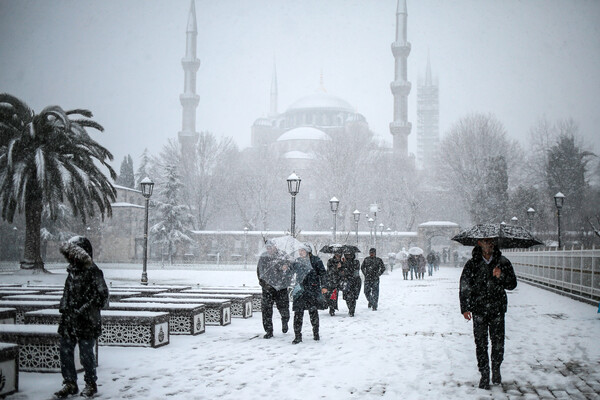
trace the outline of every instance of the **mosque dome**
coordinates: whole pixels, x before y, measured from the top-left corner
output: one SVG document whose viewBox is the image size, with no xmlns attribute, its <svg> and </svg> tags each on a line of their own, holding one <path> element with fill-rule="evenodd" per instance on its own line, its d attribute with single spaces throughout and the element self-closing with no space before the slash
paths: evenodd
<svg viewBox="0 0 600 400">
<path fill-rule="evenodd" d="M 258 118 L 254 123 L 253 125 L 256 126 L 272 126 L 272 120 L 271 120 L 267 118 Z"/>
<path fill-rule="evenodd" d="M 292 104 L 287 111 L 311 109 L 322 109 L 342 111 L 354 113 L 355 111 L 353 107 L 349 103 L 342 99 L 324 92 L 318 92 L 301 98 Z"/>
<path fill-rule="evenodd" d="M 301 151 L 293 150 L 295 151 L 289 151 L 283 154 L 283 158 L 288 159 L 300 159 L 313 160 L 316 158 L 314 154 L 315 153 L 309 153 Z"/>
<path fill-rule="evenodd" d="M 279 142 L 294 140 L 313 140 L 330 141 L 331 137 L 323 131 L 316 128 L 304 126 L 305 127 L 300 127 L 289 130 L 281 135 L 277 140 Z"/>
</svg>

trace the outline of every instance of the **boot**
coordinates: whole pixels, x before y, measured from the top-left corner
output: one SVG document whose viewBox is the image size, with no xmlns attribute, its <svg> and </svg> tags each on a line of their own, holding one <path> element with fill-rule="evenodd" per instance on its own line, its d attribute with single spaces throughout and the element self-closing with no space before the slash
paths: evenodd
<svg viewBox="0 0 600 400">
<path fill-rule="evenodd" d="M 485 374 L 482 374 L 478 387 L 481 389 L 489 390 L 490 388 L 490 384 L 489 373 Z"/>
<path fill-rule="evenodd" d="M 269 339 L 273 337 L 273 333 L 272 331 L 268 331 L 263 337 L 265 339 Z"/>
<path fill-rule="evenodd" d="M 97 392 L 97 386 L 95 382 L 86 382 L 86 384 L 85 388 L 81 391 L 81 396 L 86 397 L 90 397 L 94 396 Z"/>
<path fill-rule="evenodd" d="M 492 383 L 495 384 L 499 385 L 502 383 L 501 378 L 500 368 L 499 366 L 497 367 L 492 368 Z"/>
<path fill-rule="evenodd" d="M 332 316 L 336 315 L 335 314 L 335 310 L 332 308 L 329 309 L 329 314 Z"/>
<path fill-rule="evenodd" d="M 320 339 L 319 333 L 318 329 L 314 330 L 313 331 L 313 337 L 315 341 L 319 341 Z"/>
<path fill-rule="evenodd" d="M 301 342 L 302 342 L 302 334 L 300 333 L 295 333 L 295 338 L 292 342 L 292 344 L 297 344 Z"/>
<path fill-rule="evenodd" d="M 63 387 L 58 391 L 54 393 L 55 397 L 60 399 L 68 397 L 69 395 L 73 395 L 78 393 L 79 391 L 78 387 L 76 383 L 71 381 L 66 381 L 64 382 L 63 383 Z"/>
<path fill-rule="evenodd" d="M 288 331 L 288 321 L 286 320 L 282 320 L 282 331 L 283 333 L 287 333 Z"/>
</svg>

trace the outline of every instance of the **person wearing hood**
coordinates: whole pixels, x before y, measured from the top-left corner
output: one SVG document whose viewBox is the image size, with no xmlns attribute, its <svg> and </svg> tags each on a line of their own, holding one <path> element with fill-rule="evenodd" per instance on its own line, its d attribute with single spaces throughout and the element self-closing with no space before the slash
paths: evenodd
<svg viewBox="0 0 600 400">
<path fill-rule="evenodd" d="M 467 261 L 460 278 L 460 288 L 459 295 L 461 312 L 467 321 L 472 320 L 478 368 L 481 374 L 479 388 L 490 389 L 490 369 L 488 353 L 488 332 L 491 342 L 491 367 L 493 384 L 501 384 L 501 378 L 500 367 L 503 360 L 505 333 L 505 314 L 507 310 L 507 299 L 506 290 L 512 290 L 517 286 L 517 282 L 513 267 L 509 260 L 503 256 L 497 245 L 495 239 L 479 239 L 472 252 L 472 258 Z"/>
<path fill-rule="evenodd" d="M 318 309 L 327 309 L 327 304 L 324 295 L 328 291 L 324 286 L 326 271 L 324 265 L 319 257 L 312 255 L 312 249 L 310 244 L 306 244 L 298 250 L 299 256 L 295 261 L 292 268 L 297 275 L 297 279 L 300 278 L 297 282 L 292 293 L 293 301 L 294 320 L 293 322 L 295 337 L 291 344 L 297 344 L 302 342 L 302 330 L 304 311 L 308 310 L 310 320 L 313 330 L 313 337 L 315 341 L 320 340 L 319 331 L 319 318 Z"/>
<path fill-rule="evenodd" d="M 354 317 L 355 313 L 357 299 L 359 298 L 362 282 L 360 275 L 360 262 L 356 260 L 355 253 L 349 253 L 344 255 L 342 268 L 341 271 L 341 276 L 344 283 L 343 297 L 346 302 L 349 312 L 349 317 Z"/>
<path fill-rule="evenodd" d="M 327 286 L 329 294 L 327 297 L 329 308 L 329 313 L 331 316 L 335 316 L 335 311 L 338 310 L 338 296 L 340 288 L 340 277 L 342 265 L 342 255 L 341 250 L 336 250 L 331 258 L 327 262 Z"/>
<path fill-rule="evenodd" d="M 108 305 L 109 292 L 102 272 L 93 261 L 93 251 L 90 241 L 82 236 L 76 236 L 60 245 L 60 251 L 68 261 L 67 276 L 59 309 L 61 316 L 58 331 L 60 338 L 60 351 L 61 371 L 63 379 L 63 387 L 54 394 L 58 398 L 64 398 L 79 392 L 77 381 L 77 374 L 74 359 L 74 346 L 79 345 L 80 361 L 84 369 L 84 375 L 85 387 L 80 394 L 85 397 L 92 397 L 97 391 L 96 359 L 94 353 L 97 339 L 102 331 L 100 310 Z"/>
</svg>

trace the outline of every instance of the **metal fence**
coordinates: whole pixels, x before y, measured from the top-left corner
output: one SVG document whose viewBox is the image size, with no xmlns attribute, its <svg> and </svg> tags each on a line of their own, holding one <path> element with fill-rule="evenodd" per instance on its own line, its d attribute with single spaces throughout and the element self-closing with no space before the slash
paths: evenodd
<svg viewBox="0 0 600 400">
<path fill-rule="evenodd" d="M 565 248 L 560 250 L 554 249 L 506 249 L 502 252 L 512 263 L 517 277 L 548 289 L 566 294 L 574 298 L 595 304 L 600 300 L 600 250 L 593 247 L 589 249 L 573 247 L 569 249 Z"/>
</svg>

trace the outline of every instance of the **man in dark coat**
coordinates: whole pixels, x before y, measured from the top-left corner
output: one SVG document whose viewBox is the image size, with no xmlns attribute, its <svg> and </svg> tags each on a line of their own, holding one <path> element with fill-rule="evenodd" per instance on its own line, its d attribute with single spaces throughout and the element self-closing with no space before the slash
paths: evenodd
<svg viewBox="0 0 600 400">
<path fill-rule="evenodd" d="M 517 286 L 517 282 L 513 267 L 509 260 L 503 256 L 497 247 L 494 239 L 480 239 L 472 252 L 472 258 L 468 260 L 463 270 L 460 280 L 460 290 L 459 295 L 461 312 L 466 320 L 473 320 L 473 328 L 478 368 L 481 374 L 479 388 L 489 389 L 490 381 L 490 369 L 488 353 L 488 331 L 491 341 L 492 384 L 501 384 L 500 366 L 503 360 L 505 332 L 505 314 L 507 310 L 507 296 L 505 290 L 512 290 Z"/>
<path fill-rule="evenodd" d="M 275 304 L 281 316 L 282 332 L 287 333 L 290 316 L 289 303 L 287 288 L 291 276 L 291 272 L 283 254 L 279 252 L 275 244 L 271 241 L 266 241 L 266 251 L 260 257 L 257 266 L 257 274 L 260 286 L 262 287 L 262 295 L 261 310 L 263 326 L 265 333 L 264 338 L 268 339 L 273 337 L 273 305 Z"/>
<path fill-rule="evenodd" d="M 364 288 L 365 295 L 368 301 L 368 307 L 375 311 L 377 311 L 379 294 L 379 278 L 385 271 L 385 266 L 381 258 L 376 257 L 376 249 L 372 247 L 369 251 L 369 257 L 364 258 L 361 269 L 365 277 Z"/>
<path fill-rule="evenodd" d="M 338 310 L 338 296 L 340 288 L 340 277 L 342 265 L 342 255 L 340 251 L 336 251 L 333 256 L 327 262 L 327 282 L 328 294 L 327 299 L 329 307 L 329 313 L 331 316 L 335 316 L 335 311 Z"/>
<path fill-rule="evenodd" d="M 341 276 L 343 283 L 343 297 L 347 304 L 349 312 L 349 316 L 351 317 L 355 316 L 356 302 L 360 294 L 361 284 L 362 283 L 360 275 L 360 262 L 355 259 L 355 253 L 350 253 L 344 255 L 341 271 Z"/>
<path fill-rule="evenodd" d="M 74 347 L 79 344 L 80 362 L 84 369 L 84 378 L 86 385 L 81 395 L 85 397 L 92 397 L 97 391 L 96 360 L 94 352 L 96 341 L 101 333 L 101 319 L 100 310 L 108 305 L 109 292 L 102 272 L 93 261 L 93 252 L 91 244 L 87 238 L 80 236 L 75 236 L 60 246 L 60 251 L 70 263 L 67 269 L 68 274 L 65 284 L 59 310 L 61 314 L 58 332 L 61 337 L 60 346 L 61 371 L 63 379 L 63 388 L 54 394 L 57 398 L 64 398 L 78 393 L 77 376 L 74 359 Z"/>
<path fill-rule="evenodd" d="M 297 344 L 302 342 L 302 330 L 304 310 L 308 310 L 310 320 L 313 330 L 313 337 L 315 341 L 320 340 L 319 331 L 319 318 L 318 309 L 327 309 L 327 303 L 323 295 L 328 291 L 324 286 L 326 271 L 324 265 L 319 257 L 312 255 L 312 246 L 306 243 L 299 251 L 299 256 L 295 261 L 292 268 L 296 276 L 297 282 L 293 292 L 294 330 L 295 337 L 291 344 Z"/>
</svg>

